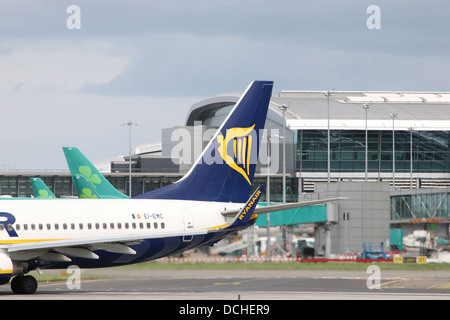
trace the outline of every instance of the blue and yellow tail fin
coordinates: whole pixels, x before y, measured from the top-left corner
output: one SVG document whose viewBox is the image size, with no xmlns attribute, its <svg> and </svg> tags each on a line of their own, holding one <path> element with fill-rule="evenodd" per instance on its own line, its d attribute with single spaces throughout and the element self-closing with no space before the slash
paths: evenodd
<svg viewBox="0 0 450 320">
<path fill-rule="evenodd" d="M 135 198 L 146 199 L 172 199 L 206 201 L 246 203 L 250 192 L 258 157 L 260 141 L 264 127 L 273 86 L 273 81 L 253 81 L 241 97 L 188 173 L 180 180 L 168 186 L 141 195 Z"/>
</svg>

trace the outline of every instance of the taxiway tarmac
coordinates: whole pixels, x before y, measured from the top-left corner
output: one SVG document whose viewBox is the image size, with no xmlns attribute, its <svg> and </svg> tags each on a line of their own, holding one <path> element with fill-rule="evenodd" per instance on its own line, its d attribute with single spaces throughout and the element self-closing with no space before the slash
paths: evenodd
<svg viewBox="0 0 450 320">
<path fill-rule="evenodd" d="M 369 275 L 364 271 L 319 271 L 299 270 L 295 271 L 233 270 L 145 270 L 124 268 L 110 269 L 100 269 L 82 270 L 82 277 L 79 288 L 71 288 L 63 281 L 45 283 L 40 282 L 38 290 L 34 295 L 13 295 L 8 285 L 0 287 L 0 300 L 28 299 L 39 300 L 43 299 L 64 300 L 83 299 L 94 300 L 98 299 L 131 300 L 141 299 L 156 300 L 294 300 L 390 299 L 411 300 L 419 299 L 450 300 L 450 271 L 381 271 L 380 289 L 370 288 L 371 281 L 367 282 Z M 89 279 L 90 276 L 101 276 L 97 279 Z"/>
</svg>

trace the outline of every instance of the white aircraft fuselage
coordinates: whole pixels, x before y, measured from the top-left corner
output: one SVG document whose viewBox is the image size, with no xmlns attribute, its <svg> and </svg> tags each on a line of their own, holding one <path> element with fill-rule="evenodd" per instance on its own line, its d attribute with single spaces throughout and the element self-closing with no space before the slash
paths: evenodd
<svg viewBox="0 0 450 320">
<path fill-rule="evenodd" d="M 13 260 L 28 260 L 39 257 L 45 261 L 49 243 L 65 242 L 64 248 L 54 247 L 47 263 L 40 266 L 44 268 L 59 268 L 75 263 L 81 267 L 100 267 L 127 264 L 145 261 L 180 252 L 202 244 L 215 243 L 223 237 L 223 233 L 213 233 L 207 232 L 225 227 L 231 220 L 223 215 L 222 211 L 239 209 L 244 204 L 212 203 L 200 201 L 177 200 L 137 199 L 133 200 L 125 199 L 97 200 L 70 199 L 44 200 L 26 200 L 2 201 L 0 216 L 0 253 L 13 245 L 22 250 L 8 253 Z M 67 241 L 77 242 L 87 238 L 90 242 L 80 246 L 94 251 L 95 255 L 67 259 L 66 253 L 72 252 L 67 247 Z M 120 245 L 104 246 L 108 251 L 101 250 L 102 244 L 95 244 L 95 238 L 104 243 L 106 239 L 113 241 L 116 238 L 133 250 L 129 251 Z M 55 262 L 55 251 L 60 253 L 63 261 Z M 47 248 L 40 249 L 35 243 L 40 243 Z M 26 246 L 31 243 L 35 244 L 28 251 Z"/>
</svg>

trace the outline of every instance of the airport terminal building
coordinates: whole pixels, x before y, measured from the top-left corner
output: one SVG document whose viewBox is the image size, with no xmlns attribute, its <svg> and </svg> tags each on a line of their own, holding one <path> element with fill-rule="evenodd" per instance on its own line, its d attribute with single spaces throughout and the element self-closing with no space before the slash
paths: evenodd
<svg viewBox="0 0 450 320">
<path fill-rule="evenodd" d="M 450 139 L 449 135 L 450 113 L 450 93 L 388 92 L 335 92 L 281 91 L 280 96 L 272 98 L 266 124 L 267 136 L 263 138 L 258 176 L 267 176 L 267 148 L 264 143 L 268 135 L 271 142 L 271 163 L 269 171 L 274 180 L 272 199 L 281 199 L 280 186 L 283 163 L 283 133 L 286 137 L 286 150 L 285 169 L 289 194 L 296 198 L 299 194 L 315 191 L 315 183 L 360 180 L 389 182 L 392 188 L 410 189 L 450 187 Z M 191 162 L 177 164 L 174 148 L 180 143 L 180 135 L 174 133 L 182 129 L 191 131 L 194 142 L 201 141 L 203 147 L 237 101 L 238 97 L 223 96 L 205 100 L 192 106 L 183 125 L 179 127 L 163 129 L 161 147 L 148 150 L 141 146 L 141 152 L 133 157 L 133 172 L 185 173 L 201 151 L 201 147 L 192 146 Z M 127 163 L 112 162 L 111 172 L 128 170 Z M 282 106 L 287 107 L 283 115 Z"/>
<path fill-rule="evenodd" d="M 283 190 L 287 202 L 334 196 L 347 196 L 348 200 L 340 201 L 332 217 L 315 224 L 317 252 L 339 253 L 361 251 L 362 242 L 387 242 L 391 229 L 402 229 L 405 235 L 415 230 L 432 230 L 433 235 L 449 239 L 450 150 L 450 92 L 363 92 L 341 91 L 300 91 L 286 90 L 271 98 L 254 185 L 265 184 L 270 175 L 270 202 L 283 202 Z M 136 154 L 132 155 L 132 196 L 138 195 L 174 182 L 186 173 L 207 142 L 238 100 L 239 96 L 218 96 L 198 102 L 190 108 L 185 122 L 174 128 L 162 129 L 161 144 L 136 147 Z M 76 196 L 69 172 L 51 173 L 0 172 L 0 195 L 29 196 L 33 193 L 28 177 L 40 176 L 58 197 Z M 111 171 L 104 174 L 119 191 L 128 194 L 128 157 L 123 161 L 111 161 Z M 179 146 L 190 144 L 189 152 Z M 286 178 L 283 187 L 283 171 Z"/>
</svg>

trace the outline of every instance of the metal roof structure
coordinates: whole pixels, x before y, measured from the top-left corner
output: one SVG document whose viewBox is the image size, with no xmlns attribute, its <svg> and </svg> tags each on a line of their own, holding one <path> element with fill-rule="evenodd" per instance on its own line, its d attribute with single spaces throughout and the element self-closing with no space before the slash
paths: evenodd
<svg viewBox="0 0 450 320">
<path fill-rule="evenodd" d="M 327 129 L 330 120 L 330 129 L 361 130 L 366 128 L 366 111 L 364 106 L 369 106 L 367 113 L 367 124 L 368 130 L 387 130 L 392 129 L 393 125 L 392 113 L 396 115 L 395 122 L 395 130 L 439 130 L 446 131 L 450 129 L 450 93 L 414 92 L 368 92 L 346 91 L 331 91 L 328 102 L 327 91 L 281 91 L 279 97 L 272 97 L 272 103 L 287 106 L 287 123 L 290 129 Z"/>
</svg>

